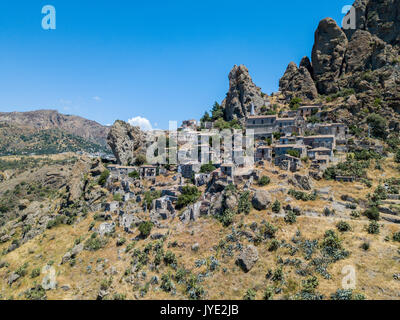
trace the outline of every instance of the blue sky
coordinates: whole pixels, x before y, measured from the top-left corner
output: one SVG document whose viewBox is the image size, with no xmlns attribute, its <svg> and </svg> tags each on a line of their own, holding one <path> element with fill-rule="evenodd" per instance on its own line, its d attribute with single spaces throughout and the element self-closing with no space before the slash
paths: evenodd
<svg viewBox="0 0 400 320">
<path fill-rule="evenodd" d="M 278 82 L 290 61 L 298 63 L 304 55 L 310 56 L 315 30 L 320 20 L 329 16 L 340 22 L 343 16 L 342 6 L 352 4 L 352 0 L 321 1 L 317 0 L 260 1 L 213 0 L 192 1 L 54 0 L 43 1 L 29 0 L 1 1 L 0 8 L 0 95 L 0 112 L 23 111 L 39 109 L 56 109 L 63 113 L 79 115 L 108 125 L 118 119 L 126 120 L 139 116 L 149 119 L 153 127 L 167 128 L 169 120 L 199 119 L 214 101 L 222 101 L 228 89 L 228 73 L 234 64 L 246 64 L 254 82 L 269 94 L 278 89 Z M 41 10 L 44 5 L 52 5 L 56 8 L 57 30 L 43 30 L 41 26 L 42 15 Z"/>
</svg>

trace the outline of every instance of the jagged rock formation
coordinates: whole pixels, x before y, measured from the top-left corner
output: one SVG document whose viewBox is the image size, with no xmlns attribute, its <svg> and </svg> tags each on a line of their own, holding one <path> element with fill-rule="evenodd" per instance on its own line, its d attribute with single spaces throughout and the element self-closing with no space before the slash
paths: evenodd
<svg viewBox="0 0 400 320">
<path fill-rule="evenodd" d="M 300 68 L 293 62 L 289 64 L 284 75 L 280 80 L 279 85 L 280 91 L 285 92 L 286 96 L 290 99 L 298 97 L 305 101 L 310 100 L 316 99 L 318 97 L 318 93 L 310 72 L 312 69 L 310 62 L 307 57 L 306 60 L 302 61 Z"/>
<path fill-rule="evenodd" d="M 122 165 L 130 165 L 134 164 L 135 160 L 138 155 L 143 153 L 142 148 L 145 142 L 145 134 L 141 131 L 139 127 L 134 127 L 130 125 L 130 124 L 120 120 L 117 120 L 113 125 L 110 130 L 107 138 L 107 142 L 112 150 L 116 158 L 118 163 Z"/>
<path fill-rule="evenodd" d="M 250 76 L 247 68 L 243 65 L 237 66 L 235 64 L 229 75 L 229 90 L 226 97 L 221 105 L 224 109 L 225 116 L 225 120 L 229 121 L 236 119 L 243 123 L 246 118 L 251 114 L 252 103 L 257 113 L 261 107 L 268 105 L 268 97 L 260 91 L 262 90 L 254 84 Z"/>
<path fill-rule="evenodd" d="M 347 109 L 352 115 L 350 121 L 358 123 L 365 118 L 360 111 L 368 109 L 370 113 L 379 113 L 388 119 L 392 130 L 400 127 L 399 115 L 400 108 L 400 22 L 398 15 L 400 9 L 400 0 L 356 0 L 354 6 L 356 13 L 356 29 L 345 30 L 339 27 L 333 19 L 327 18 L 321 21 L 315 33 L 315 41 L 312 51 L 312 63 L 304 57 L 298 69 L 294 63 L 290 64 L 280 82 L 280 89 L 288 101 L 296 96 L 306 100 L 313 100 L 316 96 L 309 78 L 312 78 L 319 95 L 332 95 L 345 96 L 342 92 L 354 92 L 349 105 L 344 101 L 338 107 L 336 117 L 342 114 L 341 110 Z"/>
<path fill-rule="evenodd" d="M 67 133 L 75 135 L 104 146 L 106 145 L 106 139 L 109 128 L 102 125 L 94 121 L 77 116 L 61 114 L 55 110 L 36 110 L 38 111 L 22 112 L 0 112 L 0 122 L 5 122 L 9 124 L 13 124 L 19 126 L 25 126 L 33 129 L 44 130 L 54 129 L 61 130 Z"/>
</svg>

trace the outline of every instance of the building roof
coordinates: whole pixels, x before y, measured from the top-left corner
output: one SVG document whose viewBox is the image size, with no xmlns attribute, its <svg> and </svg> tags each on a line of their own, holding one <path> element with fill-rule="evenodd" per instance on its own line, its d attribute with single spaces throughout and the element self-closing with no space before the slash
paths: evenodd
<svg viewBox="0 0 400 320">
<path fill-rule="evenodd" d="M 295 121 L 295 118 L 277 118 L 276 121 Z"/>
<path fill-rule="evenodd" d="M 294 144 L 284 144 L 282 145 L 275 145 L 274 148 L 305 148 L 305 146 L 304 145 Z"/>
<path fill-rule="evenodd" d="M 333 135 L 315 135 L 313 136 L 309 136 L 302 138 L 305 139 L 311 139 L 326 138 L 335 138 L 335 136 Z"/>
<path fill-rule="evenodd" d="M 278 116 L 276 115 L 260 115 L 256 116 L 249 116 L 248 119 L 256 119 L 271 118 L 275 118 Z"/>
<path fill-rule="evenodd" d="M 309 150 L 311 152 L 326 151 L 331 151 L 331 149 L 323 147 L 320 147 L 316 148 Z"/>
</svg>

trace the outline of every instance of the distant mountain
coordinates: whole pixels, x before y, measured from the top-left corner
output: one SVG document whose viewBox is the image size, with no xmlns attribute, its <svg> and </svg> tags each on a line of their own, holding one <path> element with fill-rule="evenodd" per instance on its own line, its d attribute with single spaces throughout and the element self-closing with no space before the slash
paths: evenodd
<svg viewBox="0 0 400 320">
<path fill-rule="evenodd" d="M 32 129 L 43 130 L 60 130 L 72 135 L 82 138 L 98 145 L 107 146 L 107 142 L 106 141 L 109 130 L 109 128 L 98 123 L 78 116 L 61 114 L 55 110 L 36 110 L 38 111 L 22 112 L 14 112 L 4 113 L 0 112 L 0 122 L 4 122 L 10 124 L 18 126 L 28 127 Z"/>
<path fill-rule="evenodd" d="M 28 126 L 18 125 L 5 122 L 0 122 L 0 156 L 9 155 L 34 154 L 38 155 L 49 154 L 54 154 L 66 152 L 75 152 L 82 151 L 90 153 L 110 153 L 110 150 L 106 146 L 98 144 L 78 136 L 59 129 L 39 129 Z"/>
</svg>

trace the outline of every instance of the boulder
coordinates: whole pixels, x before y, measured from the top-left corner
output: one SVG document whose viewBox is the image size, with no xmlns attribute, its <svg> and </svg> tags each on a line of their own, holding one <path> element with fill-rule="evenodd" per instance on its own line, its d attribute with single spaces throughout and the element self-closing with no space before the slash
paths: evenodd
<svg viewBox="0 0 400 320">
<path fill-rule="evenodd" d="M 245 248 L 242 251 L 235 262 L 241 267 L 243 271 L 247 273 L 248 272 L 253 268 L 259 257 L 258 254 L 258 250 L 252 245 L 250 245 Z"/>
<path fill-rule="evenodd" d="M 255 209 L 260 211 L 263 210 L 267 209 L 271 202 L 271 197 L 269 193 L 269 192 L 262 190 L 257 190 L 254 195 L 252 200 L 252 204 Z"/>
</svg>

